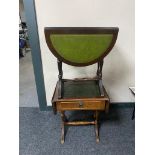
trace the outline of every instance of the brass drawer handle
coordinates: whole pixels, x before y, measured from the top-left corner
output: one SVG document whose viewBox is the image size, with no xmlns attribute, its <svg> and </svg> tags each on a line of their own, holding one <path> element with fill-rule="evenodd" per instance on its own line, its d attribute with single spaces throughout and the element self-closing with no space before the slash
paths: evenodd
<svg viewBox="0 0 155 155">
<path fill-rule="evenodd" d="M 79 101 L 79 107 L 83 107 L 83 102 L 81 101 Z"/>
</svg>

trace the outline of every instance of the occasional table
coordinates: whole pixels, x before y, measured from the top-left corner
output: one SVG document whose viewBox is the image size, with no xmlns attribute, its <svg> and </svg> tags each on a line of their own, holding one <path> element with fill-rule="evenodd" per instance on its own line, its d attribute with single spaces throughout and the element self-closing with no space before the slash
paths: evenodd
<svg viewBox="0 0 155 155">
<path fill-rule="evenodd" d="M 108 112 L 109 108 L 109 98 L 106 91 L 104 87 L 103 88 L 104 92 L 104 96 L 101 96 L 99 85 L 98 81 L 92 80 L 85 81 L 75 80 L 65 80 L 64 78 L 63 83 L 62 97 L 60 100 L 58 97 L 58 91 L 59 87 L 58 83 L 57 83 L 54 94 L 52 99 L 53 109 L 55 114 L 59 111 L 61 115 L 62 124 L 61 135 L 61 141 L 62 145 L 64 142 L 65 136 L 64 138 L 65 132 L 65 126 L 68 125 L 95 125 L 96 141 L 97 142 L 99 142 L 99 130 L 98 125 L 99 127 L 98 121 L 98 117 L 100 112 L 103 111 Z M 94 112 L 94 120 L 90 121 L 68 121 L 65 115 L 65 111 L 73 111 L 73 110 L 77 111 L 86 110 L 90 110 Z"/>
<path fill-rule="evenodd" d="M 99 142 L 98 116 L 100 111 L 104 111 L 108 112 L 109 106 L 109 99 L 105 89 L 102 83 L 102 70 L 105 56 L 106 57 L 114 46 L 116 42 L 119 29 L 118 27 L 45 27 L 44 29 L 46 42 L 49 49 L 57 59 L 58 71 L 59 71 L 58 80 L 52 100 L 52 104 L 55 115 L 59 111 L 61 115 L 62 122 L 61 139 L 61 143 L 64 144 L 64 135 L 65 130 L 64 129 L 66 125 L 88 125 L 90 124 L 95 125 L 96 142 Z M 97 68 L 96 75 L 92 78 L 70 79 L 63 79 L 63 73 L 62 62 L 72 66 L 76 67 L 83 67 L 91 65 L 97 63 Z M 73 111 L 73 110 L 77 111 L 90 110 L 94 112 L 94 120 L 90 121 L 68 121 L 65 115 L 65 111 Z"/>
</svg>

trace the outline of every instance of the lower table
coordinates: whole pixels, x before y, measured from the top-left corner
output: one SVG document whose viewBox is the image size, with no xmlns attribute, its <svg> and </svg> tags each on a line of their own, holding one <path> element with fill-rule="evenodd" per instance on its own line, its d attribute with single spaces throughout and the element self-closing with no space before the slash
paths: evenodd
<svg viewBox="0 0 155 155">
<path fill-rule="evenodd" d="M 108 112 L 109 108 L 109 98 L 105 89 L 103 86 L 104 95 L 103 97 L 103 91 L 101 96 L 100 87 L 101 87 L 98 81 L 92 80 L 87 81 L 69 80 L 62 80 L 62 94 L 61 98 L 58 98 L 58 91 L 59 87 L 58 83 L 57 83 L 52 99 L 52 103 L 53 109 L 55 114 L 59 111 L 61 115 L 62 122 L 61 133 L 61 141 L 62 145 L 64 142 L 65 136 L 64 138 L 65 132 L 65 125 L 95 125 L 96 141 L 97 142 L 99 142 L 99 130 L 98 126 L 99 112 L 102 111 Z M 68 121 L 65 115 L 65 111 L 72 111 L 74 110 L 78 111 L 85 110 L 90 110 L 94 112 L 94 120 L 90 121 Z"/>
</svg>

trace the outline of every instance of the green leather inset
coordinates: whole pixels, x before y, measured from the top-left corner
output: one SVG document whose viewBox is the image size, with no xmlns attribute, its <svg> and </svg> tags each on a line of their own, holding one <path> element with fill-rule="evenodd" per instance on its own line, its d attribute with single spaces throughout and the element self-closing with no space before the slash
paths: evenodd
<svg viewBox="0 0 155 155">
<path fill-rule="evenodd" d="M 50 39 L 55 49 L 58 53 L 60 56 L 69 61 L 77 63 L 87 63 L 96 59 L 100 57 L 107 49 L 110 46 L 113 36 L 112 34 L 52 34 L 51 36 L 50 34 Z"/>
<path fill-rule="evenodd" d="M 79 81 L 75 82 L 71 81 L 66 81 L 68 82 L 64 82 L 63 85 L 63 89 L 62 98 L 82 98 L 82 97 L 86 98 L 90 98 L 97 97 L 101 96 L 98 84 L 96 81 Z"/>
</svg>

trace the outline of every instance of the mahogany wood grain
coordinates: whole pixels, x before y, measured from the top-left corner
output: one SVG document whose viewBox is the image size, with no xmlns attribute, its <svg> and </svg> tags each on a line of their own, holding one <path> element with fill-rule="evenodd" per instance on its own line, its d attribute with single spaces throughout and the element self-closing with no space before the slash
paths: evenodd
<svg viewBox="0 0 155 155">
<path fill-rule="evenodd" d="M 99 101 L 93 100 L 95 101 L 90 100 L 92 101 L 88 100 L 84 101 L 80 100 L 81 101 L 72 101 L 68 102 L 66 101 L 62 101 L 57 103 L 57 109 L 58 111 L 67 110 L 105 110 L 105 101 Z"/>
<path fill-rule="evenodd" d="M 74 121 L 70 122 L 66 122 L 63 124 L 68 125 L 94 125 L 95 123 L 95 121 L 88 121 L 90 122 L 86 121 Z"/>
</svg>

